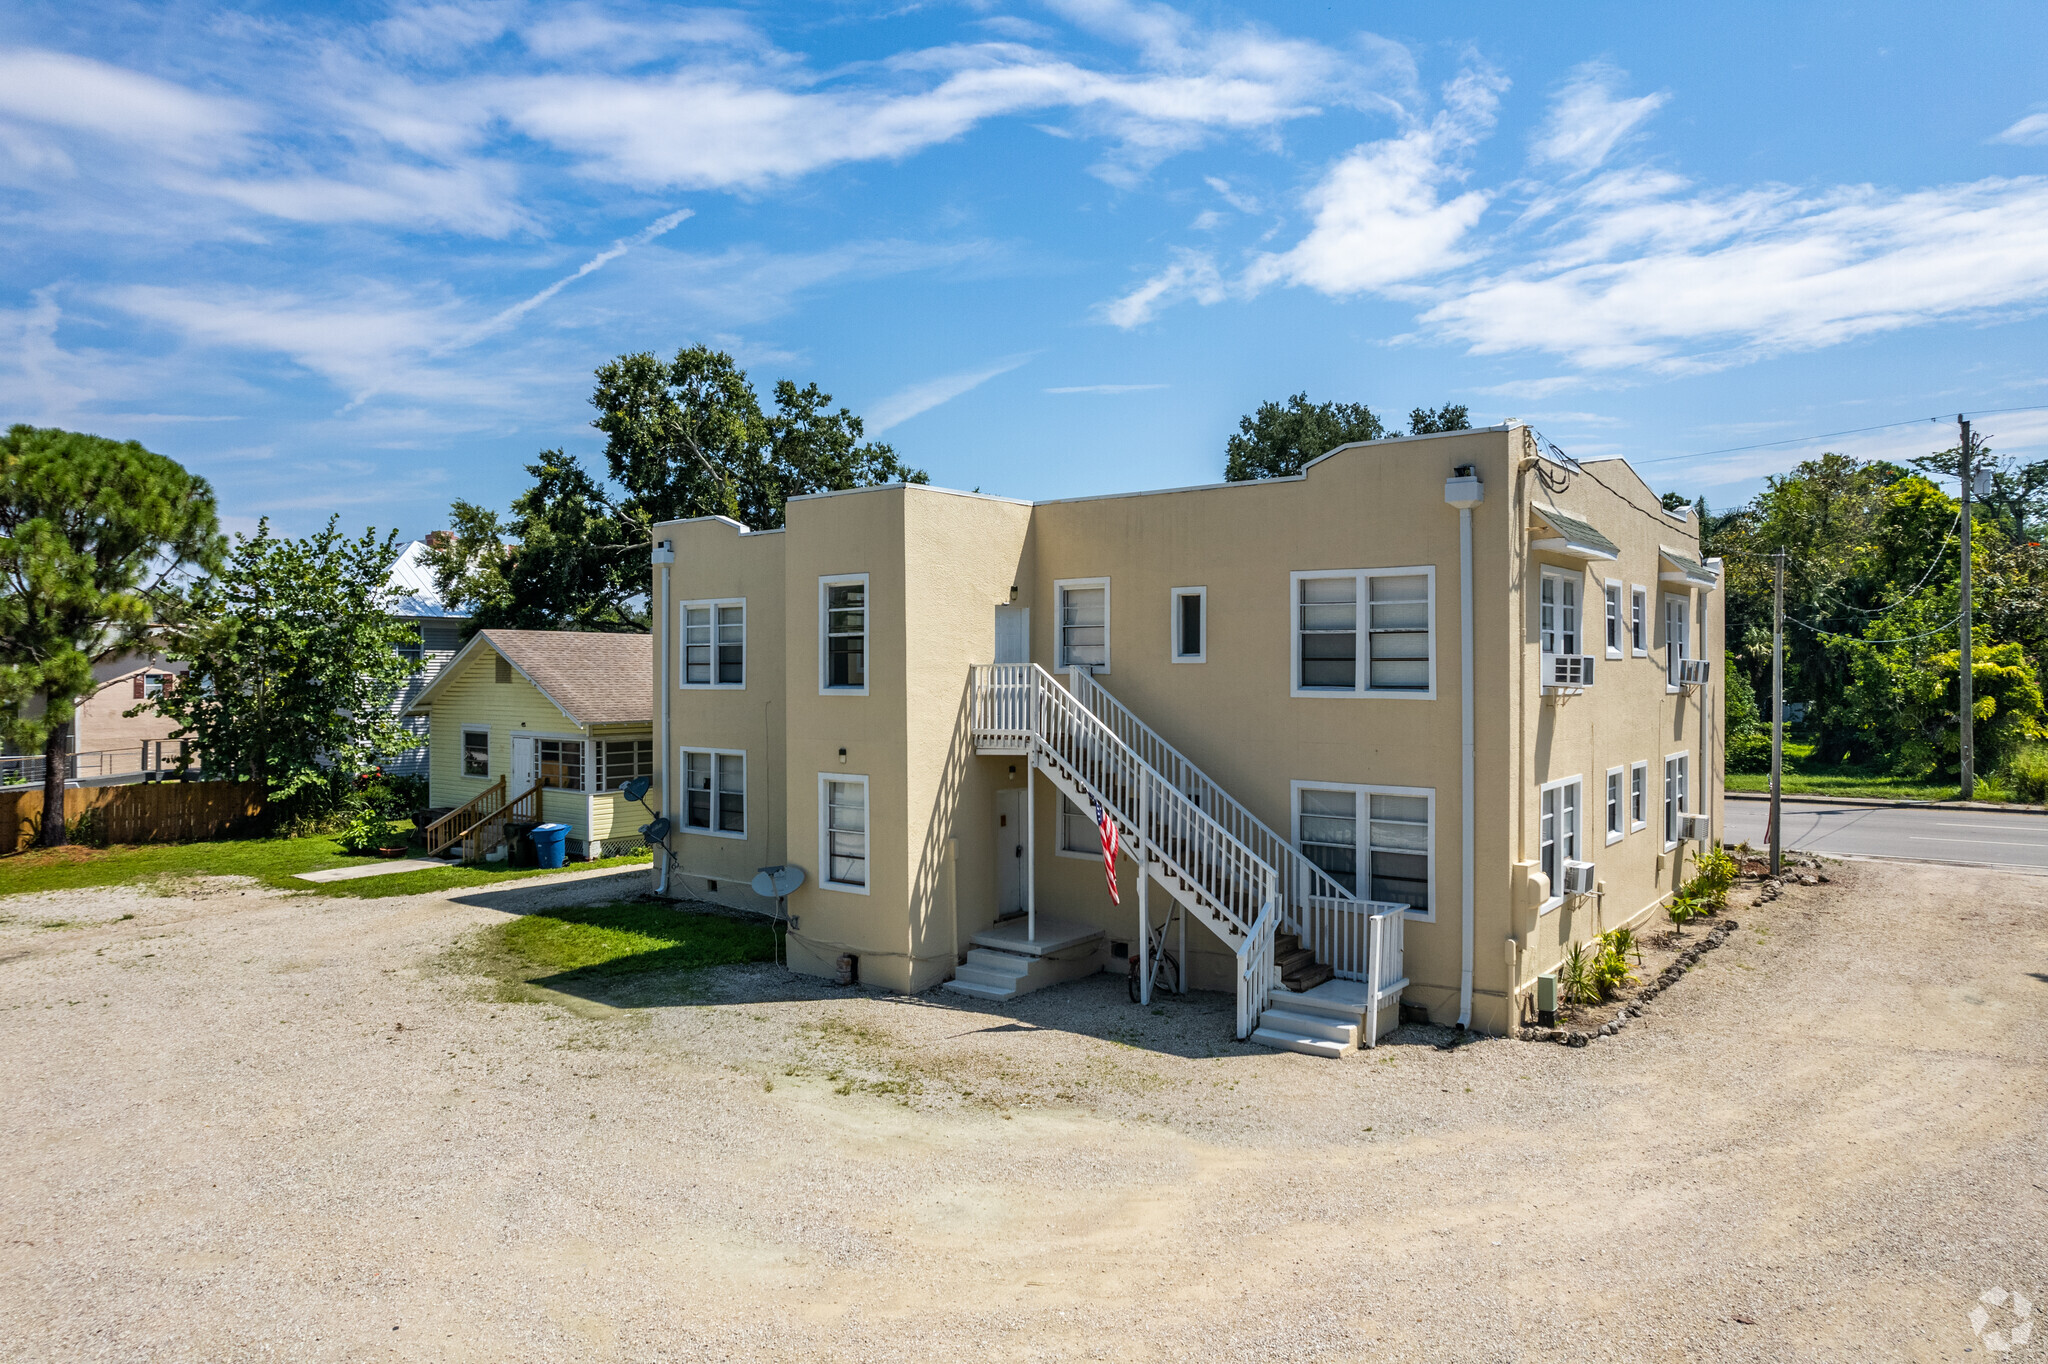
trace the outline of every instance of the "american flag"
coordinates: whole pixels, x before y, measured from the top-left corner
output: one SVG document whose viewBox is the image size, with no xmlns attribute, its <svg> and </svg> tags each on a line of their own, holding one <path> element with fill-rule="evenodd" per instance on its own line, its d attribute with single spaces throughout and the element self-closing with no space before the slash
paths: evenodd
<svg viewBox="0 0 2048 1364">
<path fill-rule="evenodd" d="M 1119 845 L 1119 835 L 1116 823 L 1108 811 L 1099 802 L 1091 801 L 1094 818 L 1100 832 L 1108 891 L 1113 904 L 1120 905 L 1120 895 L 1117 882 L 1116 861 Z"/>
</svg>

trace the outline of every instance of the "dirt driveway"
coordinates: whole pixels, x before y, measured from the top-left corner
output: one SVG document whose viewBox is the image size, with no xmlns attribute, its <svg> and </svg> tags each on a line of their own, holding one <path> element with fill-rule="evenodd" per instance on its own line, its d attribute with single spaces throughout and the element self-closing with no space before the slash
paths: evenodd
<svg viewBox="0 0 2048 1364">
<path fill-rule="evenodd" d="M 500 1003 L 459 944 L 535 897 L 617 895 L 606 883 L 383 901 L 276 895 L 225 882 L 174 898 L 105 890 L 1 899 L 0 1359 L 1420 1359 L 1985 1359 L 1970 1313 L 1986 1289 L 2016 1290 L 2048 1316 L 2048 879 L 1985 871 L 1861 863 L 1740 917 L 1742 930 L 1623 1033 L 1585 1049 L 1497 1040 L 1443 1052 L 1428 1029 L 1339 1063 L 1236 1046 L 1220 997 L 1138 1011 L 1103 977 L 1002 1008 L 831 990 L 758 966 L 648 983 L 624 1008 L 563 996 L 554 1004 Z M 2008 1297 L 1985 1308 L 1987 1332 L 2019 1324 Z M 2043 1322 L 2008 1359 L 2048 1358 Z"/>
</svg>

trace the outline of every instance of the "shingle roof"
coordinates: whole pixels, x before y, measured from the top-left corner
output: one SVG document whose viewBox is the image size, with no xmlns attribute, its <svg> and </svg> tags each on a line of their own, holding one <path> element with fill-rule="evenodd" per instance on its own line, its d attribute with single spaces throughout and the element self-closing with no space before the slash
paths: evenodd
<svg viewBox="0 0 2048 1364">
<path fill-rule="evenodd" d="M 651 723 L 653 686 L 651 636 L 562 631 L 488 629 L 478 634 L 579 724 Z"/>
<path fill-rule="evenodd" d="M 1661 557 L 1692 581 L 1709 585 L 1717 584 L 1718 580 L 1712 570 L 1680 551 L 1660 545 L 1659 550 Z"/>
<path fill-rule="evenodd" d="M 1609 557 L 1618 557 L 1620 552 L 1617 545 L 1588 522 L 1561 512 L 1547 505 L 1537 504 L 1531 509 L 1564 539 L 1573 546 L 1602 551 Z"/>
</svg>

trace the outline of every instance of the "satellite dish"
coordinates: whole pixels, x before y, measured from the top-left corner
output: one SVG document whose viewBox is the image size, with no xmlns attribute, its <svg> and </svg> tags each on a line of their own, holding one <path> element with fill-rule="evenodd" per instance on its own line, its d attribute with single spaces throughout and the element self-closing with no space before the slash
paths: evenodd
<svg viewBox="0 0 2048 1364">
<path fill-rule="evenodd" d="M 781 898 L 787 896 L 803 884 L 806 875 L 801 868 L 793 865 L 779 865 L 760 868 L 751 884 L 755 893 L 766 898 Z"/>
<path fill-rule="evenodd" d="M 671 830 L 671 821 L 665 817 L 658 817 L 648 824 L 641 826 L 639 831 L 650 843 L 661 844 Z"/>
<path fill-rule="evenodd" d="M 633 803 L 643 801 L 651 785 L 651 779 L 647 777 L 636 777 L 627 781 L 620 789 L 622 796 Z"/>
</svg>

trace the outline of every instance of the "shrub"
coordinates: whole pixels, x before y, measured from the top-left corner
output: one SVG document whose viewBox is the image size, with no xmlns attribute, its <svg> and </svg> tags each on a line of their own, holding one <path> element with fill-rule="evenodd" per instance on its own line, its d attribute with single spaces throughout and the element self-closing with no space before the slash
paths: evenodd
<svg viewBox="0 0 2048 1364">
<path fill-rule="evenodd" d="M 1715 848 L 1694 855 L 1695 875 L 1678 889 L 1677 896 L 1695 902 L 1699 912 L 1713 914 L 1725 907 L 1727 894 L 1739 875 L 1740 867 L 1734 857 L 1722 849 Z"/>
<path fill-rule="evenodd" d="M 1682 889 L 1675 893 L 1666 907 L 1666 912 L 1674 926 L 1682 930 L 1686 925 L 1706 911 L 1705 905 Z"/>
<path fill-rule="evenodd" d="M 1725 746 L 1727 771 L 1748 774 L 1767 773 L 1770 769 L 1770 738 L 1768 730 L 1754 729 L 1729 733 Z"/>
<path fill-rule="evenodd" d="M 366 803 L 359 807 L 350 822 L 338 837 L 339 844 L 345 851 L 358 854 L 372 852 L 381 848 L 397 846 L 403 844 L 403 835 L 380 810 Z"/>
<path fill-rule="evenodd" d="M 1624 985 L 1634 983 L 1637 979 L 1629 967 L 1626 953 L 1628 947 L 1634 946 L 1633 934 L 1628 929 L 1618 929 L 1600 935 L 1591 968 L 1593 983 L 1601 1000 L 1609 998 Z"/>
<path fill-rule="evenodd" d="M 381 769 L 374 769 L 357 775 L 352 800 L 369 805 L 388 815 L 405 816 L 426 805 L 428 800 L 428 784 L 426 778 L 415 775 L 393 775 L 384 773 Z"/>
<path fill-rule="evenodd" d="M 2028 745 L 2015 753 L 2003 766 L 2000 772 L 2001 783 L 2009 799 L 2025 803 L 2040 804 L 2048 803 L 2048 747 Z"/>
<path fill-rule="evenodd" d="M 1558 970 L 1558 985 L 1560 1001 L 1566 1005 L 1589 1004 L 1597 1001 L 1601 996 L 1594 972 L 1595 957 L 1582 944 L 1574 943 L 1569 948 Z"/>
</svg>

